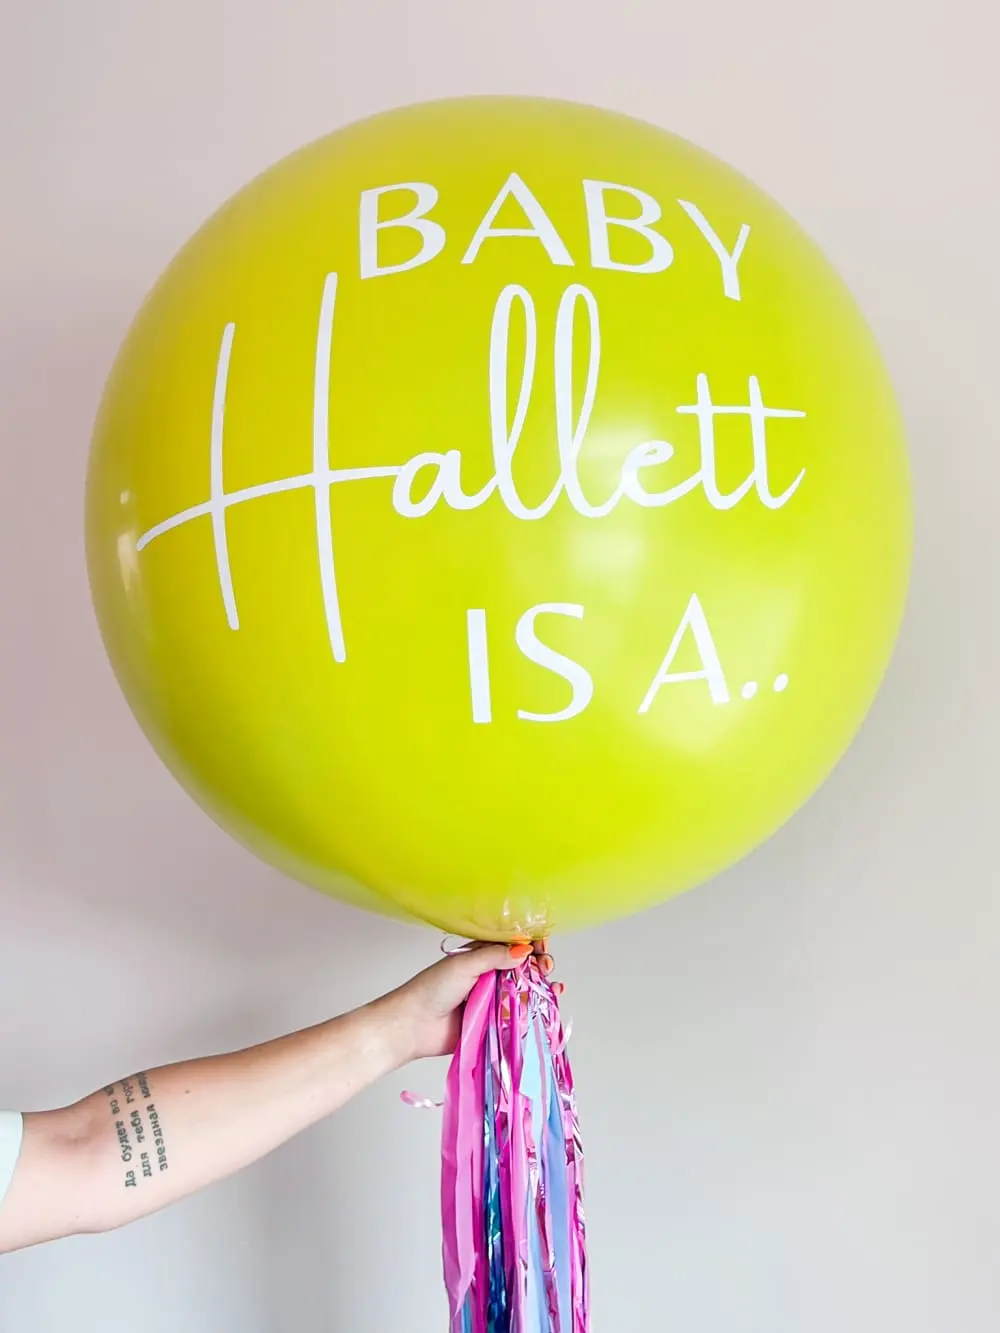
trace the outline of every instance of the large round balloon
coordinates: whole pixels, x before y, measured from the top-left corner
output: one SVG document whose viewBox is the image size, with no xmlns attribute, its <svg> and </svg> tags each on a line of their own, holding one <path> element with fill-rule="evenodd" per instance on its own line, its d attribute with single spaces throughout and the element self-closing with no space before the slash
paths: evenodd
<svg viewBox="0 0 1000 1333">
<path fill-rule="evenodd" d="M 97 422 L 87 497 L 88 558 L 96 608 L 112 664 L 141 725 L 179 780 L 223 826 L 269 861 L 319 888 L 475 936 L 506 938 L 583 925 L 641 908 L 706 879 L 768 837 L 822 781 L 861 724 L 888 662 L 904 603 L 911 537 L 909 478 L 901 426 L 889 379 L 861 315 L 827 262 L 787 214 L 739 175 L 681 139 L 623 116 L 559 102 L 503 98 L 448 101 L 391 112 L 349 127 L 296 153 L 237 194 L 182 250 L 147 300 L 119 354 Z"/>
</svg>

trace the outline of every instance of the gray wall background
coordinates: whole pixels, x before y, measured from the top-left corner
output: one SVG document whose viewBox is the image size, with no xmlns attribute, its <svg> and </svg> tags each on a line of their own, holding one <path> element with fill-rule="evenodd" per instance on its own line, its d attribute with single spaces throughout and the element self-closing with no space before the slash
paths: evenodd
<svg viewBox="0 0 1000 1333">
<path fill-rule="evenodd" d="M 436 938 L 344 910 L 256 865 L 186 801 L 149 751 L 117 694 L 90 616 L 82 555 L 81 492 L 90 424 L 110 361 L 139 299 L 179 244 L 224 197 L 285 151 L 360 114 L 427 96 L 488 91 L 540 93 L 592 101 L 650 118 L 717 151 L 781 199 L 825 247 L 856 292 L 883 343 L 911 430 L 920 529 L 911 605 L 895 665 L 869 724 L 832 781 L 778 839 L 718 882 L 641 919 L 560 942 L 586 1133 L 597 1330 L 711 1333 L 989 1333 L 1000 1319 L 1000 1078 L 998 1060 L 1000 897 L 989 828 L 996 823 L 998 725 L 995 506 L 1000 498 L 997 387 L 1000 317 L 1000 110 L 995 65 L 1000 23 L 986 0 L 666 3 L 649 0 L 364 0 L 172 0 L 38 0 L 4 7 L 0 32 L 0 1103 L 34 1107 L 73 1098 L 133 1068 L 261 1039 L 365 1000 L 433 957 Z M 402 1085 L 435 1092 L 443 1072 L 431 1066 L 372 1090 L 338 1117 L 222 1187 L 130 1230 L 0 1260 L 0 1326 L 11 1333 L 272 1333 L 443 1328 L 436 1187 L 438 1121 L 399 1106 Z"/>
</svg>

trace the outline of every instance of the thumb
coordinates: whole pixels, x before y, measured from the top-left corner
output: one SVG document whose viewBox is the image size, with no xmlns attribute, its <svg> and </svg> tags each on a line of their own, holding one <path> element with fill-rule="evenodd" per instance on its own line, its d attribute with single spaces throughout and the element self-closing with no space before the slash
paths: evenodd
<svg viewBox="0 0 1000 1333">
<path fill-rule="evenodd" d="M 522 945 L 482 944 L 456 956 L 456 961 L 460 959 L 463 970 L 470 980 L 475 980 L 489 972 L 514 968 L 528 956 L 531 948 Z"/>
</svg>

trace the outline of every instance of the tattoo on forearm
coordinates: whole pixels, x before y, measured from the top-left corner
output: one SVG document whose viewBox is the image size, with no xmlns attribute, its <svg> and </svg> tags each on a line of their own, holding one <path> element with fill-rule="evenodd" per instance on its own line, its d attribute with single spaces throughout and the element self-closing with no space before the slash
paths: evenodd
<svg viewBox="0 0 1000 1333">
<path fill-rule="evenodd" d="M 150 1123 L 153 1133 L 158 1169 L 161 1173 L 169 1168 L 161 1123 L 155 1105 L 151 1102 L 147 1107 Z"/>
<path fill-rule="evenodd" d="M 124 1188 L 137 1188 L 140 1183 L 168 1170 L 169 1164 L 162 1122 L 151 1092 L 148 1074 L 142 1073 L 120 1083 L 107 1086 L 104 1091 L 109 1101 L 110 1114 L 115 1126 L 121 1161 L 125 1167 Z"/>
</svg>

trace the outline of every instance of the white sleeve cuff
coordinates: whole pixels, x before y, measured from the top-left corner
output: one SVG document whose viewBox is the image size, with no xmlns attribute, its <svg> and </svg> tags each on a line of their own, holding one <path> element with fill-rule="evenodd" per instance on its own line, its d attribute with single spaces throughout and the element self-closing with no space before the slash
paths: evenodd
<svg viewBox="0 0 1000 1333">
<path fill-rule="evenodd" d="M 20 1154 L 23 1134 L 23 1118 L 19 1112 L 0 1111 L 0 1207 L 11 1184 Z"/>
</svg>

